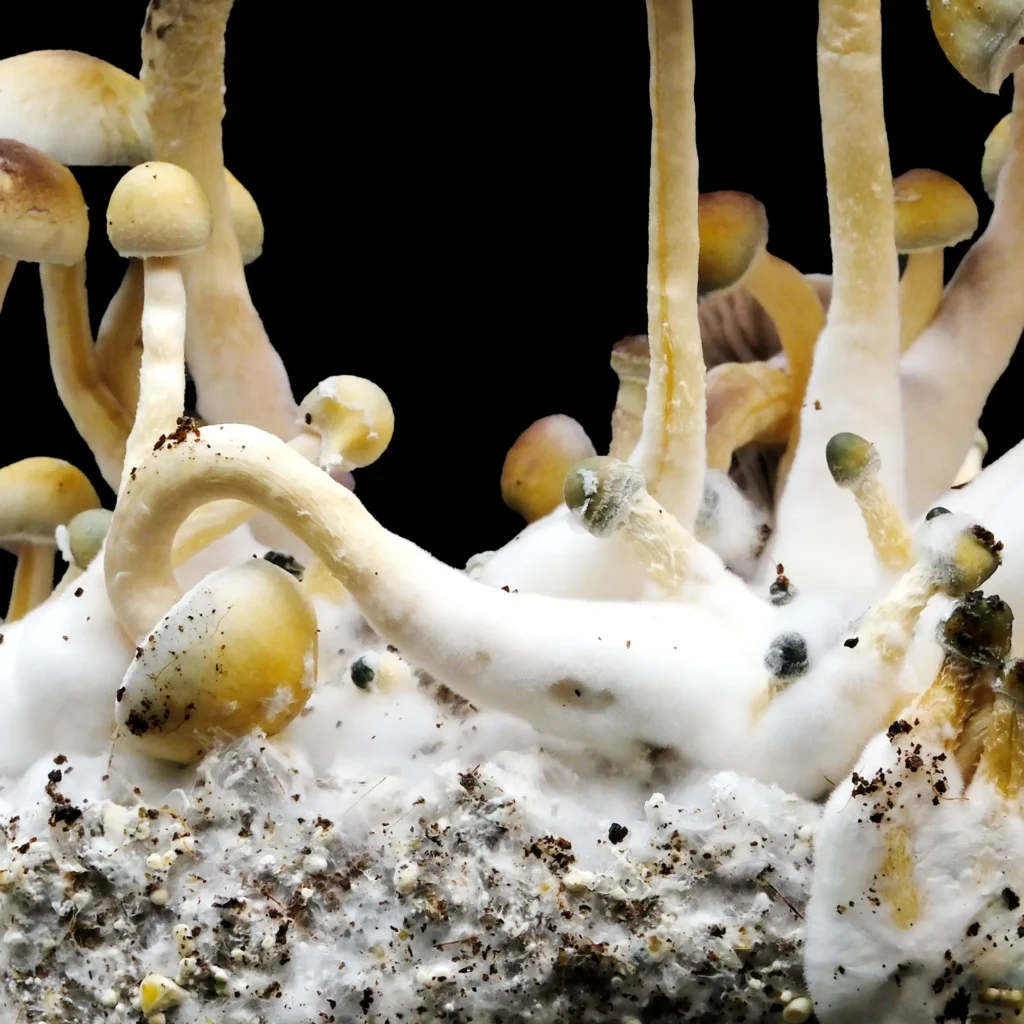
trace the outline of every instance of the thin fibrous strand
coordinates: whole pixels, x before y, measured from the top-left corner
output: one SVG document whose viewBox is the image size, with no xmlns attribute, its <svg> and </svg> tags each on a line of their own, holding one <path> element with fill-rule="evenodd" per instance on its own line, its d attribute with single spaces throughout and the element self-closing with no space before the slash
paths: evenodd
<svg viewBox="0 0 1024 1024">
<path fill-rule="evenodd" d="M 58 394 L 79 433 L 89 446 L 105 481 L 116 491 L 121 476 L 125 447 L 131 424 L 128 416 L 100 378 L 96 368 L 94 347 L 88 316 L 84 262 L 70 267 L 41 264 L 40 272 L 51 367 Z"/>
<path fill-rule="evenodd" d="M 25 543 L 20 548 L 5 622 L 10 623 L 23 617 L 49 597 L 53 588 L 53 582 L 56 548 L 39 544 Z"/>
<path fill-rule="evenodd" d="M 872 582 L 875 571 L 863 534 L 851 503 L 835 489 L 822 454 L 829 438 L 839 431 L 855 431 L 872 437 L 882 457 L 882 478 L 898 508 L 903 504 L 903 443 L 899 380 L 898 262 L 895 248 L 893 190 L 883 113 L 880 0 L 819 0 L 818 71 L 834 272 L 832 295 L 825 326 L 817 343 L 800 426 L 800 440 L 778 510 L 771 562 L 781 561 L 794 576 L 812 585 L 841 575 L 851 583 Z"/>
<path fill-rule="evenodd" d="M 641 438 L 630 460 L 645 474 L 651 492 L 688 528 L 692 527 L 700 507 L 705 467 L 705 422 L 704 367 L 697 313 L 698 228 L 697 223 L 698 194 L 694 94 L 694 48 L 691 0 L 647 0 L 651 64 L 652 151 L 651 170 L 648 281 L 648 329 L 651 363 Z"/>
<path fill-rule="evenodd" d="M 991 389 L 1007 367 L 1024 327 L 1024 289 L 1020 285 L 1020 265 L 1024 257 L 1024 69 L 1015 72 L 1009 148 L 1000 175 L 993 213 L 984 233 L 965 255 L 945 291 L 937 315 L 902 358 L 902 370 L 907 429 L 908 510 L 913 517 L 926 509 L 935 496 L 948 488 L 971 445 L 974 432 Z"/>
<path fill-rule="evenodd" d="M 900 351 L 905 352 L 933 320 L 940 306 L 943 292 L 944 250 L 940 248 L 909 254 L 899 285 Z"/>
<path fill-rule="evenodd" d="M 904 572 L 913 565 L 913 537 L 902 516 L 892 501 L 887 491 L 875 475 L 871 475 L 852 488 L 853 495 L 859 508 L 873 548 L 881 564 L 890 572 Z"/>
<path fill-rule="evenodd" d="M 232 220 L 224 170 L 221 125 L 224 114 L 224 35 L 233 0 L 167 0 L 149 5 L 143 36 L 143 80 L 147 93 L 155 159 L 170 161 L 190 171 L 202 186 L 210 202 L 214 233 L 204 249 L 181 259 L 188 299 L 186 344 L 189 367 L 196 384 L 199 410 L 206 420 L 248 422 L 287 438 L 297 433 L 295 404 L 281 358 L 271 345 L 249 295 L 239 245 Z"/>
<path fill-rule="evenodd" d="M 161 436 L 173 433 L 178 419 L 183 413 L 185 386 L 184 340 L 185 336 L 185 292 L 177 257 L 146 258 L 144 266 L 144 288 L 145 300 L 142 316 L 143 349 L 140 374 L 141 388 L 134 423 L 127 441 L 120 490 L 124 489 L 134 469 L 142 462 Z"/>
<path fill-rule="evenodd" d="M 97 335 L 95 353 L 97 369 L 105 384 L 126 412 L 133 417 L 138 403 L 140 386 L 139 379 L 142 352 L 141 323 L 144 297 L 143 284 L 143 265 L 141 260 L 131 259 L 128 263 L 122 282 L 107 308 L 101 321 Z"/>
<path fill-rule="evenodd" d="M 13 275 L 17 267 L 18 261 L 10 258 L 0 256 L 0 308 L 1 310 Z"/>
</svg>

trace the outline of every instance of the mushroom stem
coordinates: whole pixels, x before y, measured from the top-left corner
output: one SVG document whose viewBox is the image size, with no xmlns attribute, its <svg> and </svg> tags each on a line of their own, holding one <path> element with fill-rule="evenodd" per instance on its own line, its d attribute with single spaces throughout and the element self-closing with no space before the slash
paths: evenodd
<svg viewBox="0 0 1024 1024">
<path fill-rule="evenodd" d="M 173 162 L 193 173 L 210 201 L 214 227 L 208 246 L 183 258 L 182 264 L 188 300 L 186 346 L 189 366 L 196 384 L 200 413 L 210 421 L 248 421 L 286 438 L 296 434 L 296 407 L 281 358 L 271 345 L 248 292 L 240 247 L 233 225 L 223 159 L 221 124 L 224 114 L 224 35 L 233 0 L 165 0 L 149 4 L 143 35 L 143 79 L 147 95 L 155 159 Z"/>
<path fill-rule="evenodd" d="M 792 422 L 793 382 L 786 370 L 758 361 L 746 363 L 724 363 L 708 371 L 706 386 L 708 424 L 707 429 L 707 467 L 728 473 L 735 451 L 754 440 L 782 443 Z"/>
<path fill-rule="evenodd" d="M 547 732 L 596 743 L 608 754 L 633 752 L 635 740 L 677 748 L 701 763 L 722 758 L 722 749 L 741 751 L 742 716 L 735 711 L 764 676 L 759 663 L 767 622 L 738 634 L 701 609 L 686 604 L 585 601 L 506 592 L 479 584 L 378 525 L 354 495 L 277 439 L 245 425 L 203 427 L 201 436 L 152 452 L 119 503 L 108 539 L 105 561 L 107 592 L 116 615 L 130 636 L 144 636 L 179 597 L 170 558 L 174 536 L 182 520 L 201 503 L 229 496 L 250 501 L 294 531 L 347 587 L 370 624 L 413 663 L 433 673 L 466 698 L 513 712 Z"/>
<path fill-rule="evenodd" d="M 56 548 L 26 542 L 20 546 L 17 552 L 18 558 L 5 622 L 9 624 L 23 617 L 49 597 L 53 587 Z"/>
<path fill-rule="evenodd" d="M 694 52 L 692 0 L 647 0 L 651 64 L 650 96 L 653 122 L 650 197 L 648 288 L 648 332 L 651 363 L 642 433 L 630 461 L 643 471 L 652 493 L 678 518 L 684 528 L 692 528 L 701 502 L 705 464 L 705 422 L 704 365 L 697 314 L 698 228 L 698 195 L 694 92 Z"/>
<path fill-rule="evenodd" d="M 952 481 L 968 450 L 989 393 L 1006 368 L 1024 327 L 1024 289 L 1020 288 L 1019 267 L 1024 255 L 1024 69 L 1015 72 L 1010 146 L 999 179 L 993 213 L 984 233 L 965 255 L 944 293 L 937 315 L 904 356 L 902 366 L 907 433 L 909 512 L 916 516 Z"/>
<path fill-rule="evenodd" d="M 814 584 L 841 576 L 850 584 L 874 582 L 875 565 L 854 508 L 834 489 L 820 455 L 830 437 L 841 430 L 854 430 L 874 436 L 882 458 L 884 482 L 899 507 L 903 501 L 903 441 L 899 377 L 898 265 L 894 239 L 894 198 L 883 112 L 880 0 L 819 0 L 818 71 L 834 272 L 833 292 L 825 325 L 817 343 L 806 396 L 814 402 L 802 408 L 799 443 L 779 506 L 771 562 L 783 562 L 794 577 Z M 841 551 L 842 565 L 833 556 Z"/>
<path fill-rule="evenodd" d="M 186 381 L 184 353 L 186 296 L 178 256 L 147 257 L 144 262 L 144 283 L 145 303 L 142 314 L 143 348 L 141 370 L 143 382 L 133 425 L 127 441 L 120 487 L 122 492 L 135 469 L 152 449 L 156 439 L 171 431 L 178 417 L 182 416 Z"/>
<path fill-rule="evenodd" d="M 906 351 L 932 321 L 940 306 L 944 283 L 944 249 L 938 248 L 932 250 L 910 253 L 900 280 L 899 289 L 900 341 L 901 352 Z"/>
<path fill-rule="evenodd" d="M 130 259 L 120 286 L 108 305 L 100 324 L 96 339 L 95 354 L 97 369 L 101 377 L 122 408 L 133 415 L 139 400 L 139 378 L 142 342 L 141 337 L 141 323 L 144 297 L 143 266 L 140 259 Z"/>
<path fill-rule="evenodd" d="M 78 432 L 90 447 L 104 480 L 116 490 L 124 461 L 125 443 L 131 427 L 130 419 L 100 378 L 96 367 L 94 346 L 88 316 L 84 261 L 72 266 L 39 264 L 52 374 L 58 393 Z"/>
<path fill-rule="evenodd" d="M 8 289 L 17 265 L 18 261 L 12 258 L 0 256 L 0 307 L 1 309 Z"/>
</svg>

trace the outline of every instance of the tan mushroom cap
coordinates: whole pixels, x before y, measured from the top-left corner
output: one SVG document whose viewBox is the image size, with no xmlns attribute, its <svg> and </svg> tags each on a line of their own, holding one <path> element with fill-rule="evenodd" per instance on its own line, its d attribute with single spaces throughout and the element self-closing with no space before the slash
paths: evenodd
<svg viewBox="0 0 1024 1024">
<path fill-rule="evenodd" d="M 121 256 L 138 258 L 175 256 L 197 251 L 206 245 L 212 232 L 212 215 L 208 200 L 201 186 L 189 172 L 173 164 L 151 161 L 134 167 L 121 178 L 111 195 L 107 210 L 107 232 L 111 243 Z"/>
<path fill-rule="evenodd" d="M 41 150 L 67 166 L 132 166 L 149 157 L 153 146 L 146 111 L 146 96 L 140 80 L 100 59 L 76 51 L 43 49 L 0 60 L 0 136 L 15 138 Z"/>
<path fill-rule="evenodd" d="M 394 412 L 386 393 L 377 385 L 364 378 L 348 375 L 341 375 L 322 380 L 303 400 L 299 408 L 299 421 L 321 437 L 320 466 L 326 470 L 363 468 L 375 462 L 389 445 L 394 431 Z"/>
<path fill-rule="evenodd" d="M 21 261 L 52 264 L 73 265 L 84 259 L 89 229 L 86 205 L 79 185 L 70 171 L 51 157 L 23 143 L 9 139 L 0 139 L 0 255 Z"/>
<path fill-rule="evenodd" d="M 698 295 L 738 286 L 766 248 L 768 233 L 768 218 L 763 204 L 749 194 L 733 191 L 719 191 L 700 195 L 698 201 L 698 225 L 700 244 L 698 267 Z"/>
<path fill-rule="evenodd" d="M 932 27 L 939 44 L 950 62 L 964 78 L 980 90 L 997 94 L 1003 80 L 1021 63 L 1024 51 L 1018 44 L 1024 33 L 1024 0 L 929 0 Z"/>
<path fill-rule="evenodd" d="M 84 510 L 100 508 L 100 499 L 86 476 L 74 466 L 62 460 L 48 457 L 31 457 L 0 468 L 0 544 L 5 546 L 25 543 L 56 546 L 55 533 L 57 527 L 66 524 Z"/>
<path fill-rule="evenodd" d="M 981 166 L 981 175 L 984 188 L 990 199 L 995 201 L 999 175 L 1009 150 L 1011 139 L 1011 115 L 1007 113 L 995 126 L 986 139 Z"/>
<path fill-rule="evenodd" d="M 264 239 L 264 224 L 258 207 L 250 192 L 225 167 L 225 175 L 232 220 L 241 251 L 244 264 L 248 265 L 254 261 L 262 254 Z"/>
<path fill-rule="evenodd" d="M 893 180 L 895 207 L 895 237 L 897 252 L 908 253 L 948 247 L 972 237 L 978 227 L 978 210 L 968 191 L 955 180 L 940 172 L 928 169 L 913 169 Z"/>
</svg>

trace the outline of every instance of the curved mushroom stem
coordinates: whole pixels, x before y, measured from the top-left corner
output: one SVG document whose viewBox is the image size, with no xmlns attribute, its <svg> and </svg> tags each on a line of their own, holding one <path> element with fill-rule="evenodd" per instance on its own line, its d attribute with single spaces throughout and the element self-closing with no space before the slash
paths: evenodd
<svg viewBox="0 0 1024 1024">
<path fill-rule="evenodd" d="M 649 348 L 646 336 L 632 336 L 622 340 L 613 346 L 610 363 L 619 380 L 616 402 L 612 414 L 612 433 L 609 455 L 624 460 L 629 458 L 640 438 L 646 402 L 646 393 L 649 374 Z"/>
<path fill-rule="evenodd" d="M 701 502 L 705 464 L 705 422 L 704 363 L 697 315 L 698 227 L 698 196 L 694 93 L 694 53 L 692 0 L 647 0 L 651 66 L 650 92 L 653 124 L 650 201 L 648 287 L 648 332 L 651 362 L 641 439 L 629 460 L 644 473 L 652 493 L 677 517 L 685 529 L 693 526 Z"/>
<path fill-rule="evenodd" d="M 916 515 L 949 485 L 968 450 L 988 395 L 1008 364 L 1024 328 L 1024 289 L 1020 288 L 1019 267 L 1024 255 L 1024 69 L 1015 72 L 1010 148 L 1000 175 L 994 210 L 985 232 L 965 255 L 945 292 L 937 315 L 902 358 L 902 372 L 907 431 L 909 512 Z"/>
<path fill-rule="evenodd" d="M 39 265 L 52 372 L 58 393 L 78 432 L 90 447 L 104 480 L 116 491 L 121 476 L 126 442 L 131 428 L 130 419 L 100 378 L 96 365 L 94 347 L 88 316 L 84 262 L 70 267 L 48 264 Z"/>
<path fill-rule="evenodd" d="M 195 176 L 209 199 L 215 228 L 207 247 L 182 259 L 188 303 L 186 344 L 189 367 L 196 383 L 200 413 L 210 421 L 248 421 L 286 438 L 296 434 L 295 405 L 283 363 L 271 345 L 248 292 L 239 243 L 234 230 L 223 161 L 221 122 L 224 115 L 224 35 L 233 0 L 167 0 L 149 5 L 143 35 L 143 80 L 150 103 L 149 112 L 155 158 L 179 164 Z"/>
<path fill-rule="evenodd" d="M 900 280 L 899 289 L 900 342 L 901 352 L 905 352 L 933 320 L 940 306 L 944 284 L 944 249 L 937 248 L 932 250 L 910 253 Z"/>
<path fill-rule="evenodd" d="M 16 568 L 5 623 L 11 623 L 23 617 L 49 597 L 53 588 L 56 548 L 39 544 L 23 543 L 17 550 L 18 561 Z"/>
<path fill-rule="evenodd" d="M 136 467 L 141 464 L 157 439 L 171 432 L 176 420 L 182 416 L 186 382 L 184 353 L 186 296 L 178 256 L 165 257 L 149 257 L 144 260 L 144 283 L 145 303 L 142 314 L 143 347 L 141 373 L 143 380 L 133 425 L 127 443 L 119 491 L 123 491 Z"/>
<path fill-rule="evenodd" d="M 898 264 L 894 238 L 894 199 L 883 113 L 880 0 L 819 0 L 818 69 L 834 270 L 833 292 L 825 326 L 817 343 L 806 397 L 814 401 L 801 411 L 800 441 L 779 507 L 770 563 L 783 562 L 794 577 L 814 585 L 840 576 L 850 584 L 873 582 L 876 570 L 855 509 L 835 489 L 820 454 L 829 438 L 843 429 L 872 435 L 881 454 L 883 480 L 898 506 L 903 504 L 903 439 L 899 378 Z"/>
<path fill-rule="evenodd" d="M 10 283 L 17 266 L 18 261 L 8 257 L 4 257 L 0 256 L 0 307 L 1 309 Z"/>
<path fill-rule="evenodd" d="M 708 425 L 707 430 L 707 468 L 728 472 L 735 451 L 756 439 L 783 444 L 793 420 L 793 380 L 787 371 L 764 362 L 721 364 L 708 371 L 706 385 Z"/>
<path fill-rule="evenodd" d="M 179 597 L 170 560 L 173 538 L 184 518 L 201 503 L 229 496 L 249 501 L 293 530 L 349 589 L 369 623 L 411 662 L 431 672 L 468 699 L 515 713 L 545 731 L 595 744 L 608 754 L 633 754 L 636 741 L 677 748 L 701 763 L 721 760 L 723 749 L 742 757 L 742 717 L 734 712 L 765 678 L 760 661 L 768 625 L 757 621 L 739 635 L 699 608 L 677 603 L 630 603 L 575 600 L 506 592 L 479 584 L 378 525 L 355 496 L 274 437 L 248 426 L 203 427 L 201 436 L 153 451 L 120 501 L 108 537 L 105 558 L 107 592 L 116 615 L 130 636 L 143 636 Z"/>
<path fill-rule="evenodd" d="M 95 356 L 97 369 L 102 379 L 124 410 L 133 414 L 138 404 L 140 387 L 139 378 L 142 349 L 141 324 L 144 296 L 143 265 L 140 259 L 130 259 L 121 284 L 109 304 L 100 323 L 95 346 Z"/>
</svg>

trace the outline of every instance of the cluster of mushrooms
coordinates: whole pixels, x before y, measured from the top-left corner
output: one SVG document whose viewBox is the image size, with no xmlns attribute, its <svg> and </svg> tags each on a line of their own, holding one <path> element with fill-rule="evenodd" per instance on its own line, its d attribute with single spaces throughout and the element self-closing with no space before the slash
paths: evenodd
<svg viewBox="0 0 1024 1024">
<path fill-rule="evenodd" d="M 1024 673 L 1013 659 L 1010 606 L 1024 607 L 1024 532 L 1019 519 L 1024 447 L 983 470 L 978 418 L 1024 327 L 1024 73 L 1023 0 L 931 0 L 932 25 L 944 52 L 970 83 L 992 93 L 1015 74 L 1014 110 L 991 133 L 981 169 L 995 212 L 945 287 L 942 249 L 974 235 L 979 216 L 965 189 L 933 169 L 892 177 L 883 117 L 880 0 L 819 0 L 818 67 L 834 273 L 808 276 L 768 252 L 766 211 L 751 195 L 697 192 L 692 0 L 648 0 L 653 125 L 647 337 L 622 341 L 611 356 L 620 381 L 611 454 L 599 457 L 580 426 L 562 415 L 534 423 L 507 456 L 501 490 L 529 524 L 512 542 L 456 571 L 381 527 L 353 493 L 348 473 L 377 459 L 390 442 L 394 415 L 383 391 L 360 377 L 329 377 L 298 406 L 248 294 L 242 265 L 260 254 L 263 226 L 251 197 L 223 166 L 224 34 L 232 0 L 152 0 L 144 20 L 141 81 L 86 54 L 48 50 L 0 60 L 0 287 L 4 292 L 18 262 L 39 263 L 53 377 L 62 400 L 118 500 L 107 512 L 81 471 L 57 459 L 31 458 L 2 469 L 3 542 L 20 556 L 0 652 L 4 771 L 22 771 L 49 708 L 68 708 L 79 745 L 116 743 L 183 765 L 254 729 L 274 737 L 300 713 L 316 686 L 318 629 L 351 603 L 400 658 L 479 706 L 502 710 L 625 764 L 667 750 L 679 771 L 733 769 L 811 800 L 830 796 L 818 836 L 806 950 L 808 981 L 820 1020 L 932 1020 L 949 999 L 995 1020 L 1024 1008 L 1024 977 L 1011 950 L 1024 925 L 1008 892 L 1023 891 Z M 88 227 L 82 195 L 67 165 L 130 166 L 109 199 L 108 239 L 129 266 L 94 339 L 88 322 L 83 263 Z M 309 556 L 303 579 L 271 560 L 238 556 L 284 527 Z M 739 485 L 736 465 L 751 447 L 775 453 L 767 505 Z M 711 336 L 746 337 L 764 359 L 705 366 Z M 962 967 L 945 990 L 912 966 L 939 956 Z M 185 360 L 196 384 L 201 422 L 184 416 Z M 52 594 L 54 551 L 71 564 Z M 995 571 L 1002 599 L 977 592 Z M 195 584 L 183 594 L 175 572 L 191 568 Z"/>
</svg>

